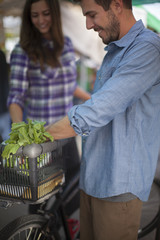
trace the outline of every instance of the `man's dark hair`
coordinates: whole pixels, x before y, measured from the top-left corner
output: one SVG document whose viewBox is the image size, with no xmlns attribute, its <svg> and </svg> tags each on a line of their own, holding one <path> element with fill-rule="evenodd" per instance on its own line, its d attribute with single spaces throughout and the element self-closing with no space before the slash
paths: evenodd
<svg viewBox="0 0 160 240">
<path fill-rule="evenodd" d="M 96 3 L 104 8 L 104 10 L 107 10 L 105 11 L 109 10 L 110 5 L 113 0 L 94 0 Z M 132 9 L 132 0 L 123 0 L 124 6 L 128 9 Z M 75 2 L 81 2 L 81 0 L 72 0 Z"/>
</svg>

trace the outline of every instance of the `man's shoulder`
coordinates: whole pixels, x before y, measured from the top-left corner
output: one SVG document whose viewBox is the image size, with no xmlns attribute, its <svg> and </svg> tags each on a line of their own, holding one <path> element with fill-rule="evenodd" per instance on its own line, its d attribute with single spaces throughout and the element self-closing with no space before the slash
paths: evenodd
<svg viewBox="0 0 160 240">
<path fill-rule="evenodd" d="M 156 33 L 149 29 L 145 28 L 137 37 L 137 41 L 138 41 L 145 43 L 146 42 L 151 44 L 158 48 L 160 51 L 160 38 L 157 33 Z"/>
</svg>

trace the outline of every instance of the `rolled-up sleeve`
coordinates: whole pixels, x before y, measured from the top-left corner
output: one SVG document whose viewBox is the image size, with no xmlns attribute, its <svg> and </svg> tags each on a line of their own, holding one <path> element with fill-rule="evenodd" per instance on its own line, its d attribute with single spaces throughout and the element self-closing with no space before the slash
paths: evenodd
<svg viewBox="0 0 160 240">
<path fill-rule="evenodd" d="M 160 69 L 156 62 L 160 62 L 160 54 L 158 49 L 154 46 L 148 42 L 140 43 L 138 48 L 137 46 L 127 53 L 123 59 L 119 62 L 118 66 L 109 78 L 105 80 L 105 71 L 102 65 L 102 69 L 101 79 L 96 79 L 96 81 L 100 81 L 103 83 L 101 85 L 92 96 L 90 100 L 86 101 L 85 103 L 78 106 L 75 106 L 69 111 L 68 116 L 70 120 L 71 125 L 74 129 L 77 134 L 82 135 L 89 135 L 91 131 L 97 128 L 102 127 L 107 124 L 118 114 L 123 112 L 143 96 L 147 95 L 148 91 L 152 91 L 152 87 L 159 83 L 160 79 L 158 78 L 160 74 Z M 144 49 L 149 49 L 145 52 Z"/>
<path fill-rule="evenodd" d="M 88 136 L 90 132 L 90 125 L 88 125 L 86 120 L 84 118 L 83 120 L 83 115 L 82 111 L 80 111 L 81 113 L 79 116 L 78 110 L 79 106 L 77 105 L 78 106 L 73 106 L 71 110 L 68 112 L 68 116 L 70 121 L 70 125 L 73 127 L 75 132 L 79 135 L 84 136 Z M 81 107 L 80 110 L 82 110 Z"/>
</svg>

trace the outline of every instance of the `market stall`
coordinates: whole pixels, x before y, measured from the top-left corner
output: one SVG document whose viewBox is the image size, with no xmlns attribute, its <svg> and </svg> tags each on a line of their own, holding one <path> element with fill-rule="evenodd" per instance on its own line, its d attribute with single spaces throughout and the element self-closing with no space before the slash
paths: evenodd
<svg viewBox="0 0 160 240">
<path fill-rule="evenodd" d="M 160 33 L 160 0 L 133 0 L 132 2 L 134 7 L 135 5 L 138 8 L 142 9 L 146 12 L 147 16 L 147 27 L 151 28 L 152 30 L 158 32 L 156 33 Z"/>
</svg>

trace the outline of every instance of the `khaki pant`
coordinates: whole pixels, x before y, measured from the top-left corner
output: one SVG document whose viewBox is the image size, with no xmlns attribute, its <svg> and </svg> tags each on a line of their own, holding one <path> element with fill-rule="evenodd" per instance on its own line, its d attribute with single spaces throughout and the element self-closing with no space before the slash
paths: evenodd
<svg viewBox="0 0 160 240">
<path fill-rule="evenodd" d="M 83 191 L 81 191 L 80 206 L 80 240 L 137 240 L 137 235 L 140 222 L 142 203 L 139 199 L 135 199 L 127 202 L 112 202 L 103 200 L 86 195 Z"/>
</svg>

